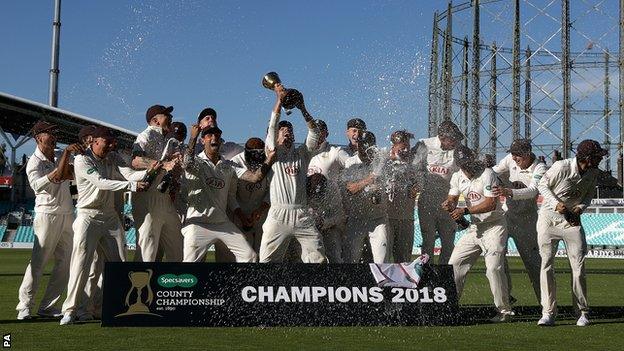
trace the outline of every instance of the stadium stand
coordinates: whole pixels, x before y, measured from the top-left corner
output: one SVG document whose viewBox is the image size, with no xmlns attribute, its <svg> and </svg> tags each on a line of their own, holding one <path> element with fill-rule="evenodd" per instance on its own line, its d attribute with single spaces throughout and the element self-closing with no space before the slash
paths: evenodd
<svg viewBox="0 0 624 351">
<path fill-rule="evenodd" d="M 14 239 L 13 242 L 20 243 L 33 243 L 35 238 L 34 233 L 33 227 L 31 226 L 21 226 L 17 228 L 16 234 Z"/>
<path fill-rule="evenodd" d="M 582 215 L 582 221 L 586 232 L 587 242 L 590 247 L 599 248 L 620 248 L 624 247 L 624 214 L 620 213 L 600 213 L 600 210 L 592 213 L 586 213 Z M 17 228 L 12 242 L 19 243 L 34 243 L 34 233 L 31 220 L 35 218 L 32 211 L 32 207 L 19 205 L 20 210 L 9 212 L 13 216 L 19 218 L 20 225 Z M 418 222 L 418 215 L 416 212 L 415 217 L 414 250 L 419 249 L 422 244 L 422 238 Z M 136 231 L 130 222 L 126 231 L 127 246 L 134 247 L 136 243 Z M 6 219 L 0 226 L 0 240 L 5 241 L 9 241 L 4 236 L 8 233 Z M 511 254 L 517 252 L 515 244 L 511 238 L 508 243 L 508 250 Z M 124 206 L 124 214 L 131 215 L 132 205 L 127 202 Z M 457 233 L 455 241 L 456 243 L 467 231 L 461 231 Z M 440 240 L 436 239 L 436 247 L 440 247 Z M 559 249 L 564 249 L 564 243 L 560 242 Z"/>
<path fill-rule="evenodd" d="M 127 245 L 131 246 L 136 245 L 136 231 L 134 227 L 133 227 L 126 231 L 126 239 Z"/>
</svg>

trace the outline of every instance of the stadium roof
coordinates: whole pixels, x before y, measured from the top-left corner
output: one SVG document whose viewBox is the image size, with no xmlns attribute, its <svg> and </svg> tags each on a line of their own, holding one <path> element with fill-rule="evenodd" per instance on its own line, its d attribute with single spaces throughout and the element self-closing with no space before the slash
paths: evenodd
<svg viewBox="0 0 624 351">
<path fill-rule="evenodd" d="M 59 143 L 66 144 L 77 142 L 77 136 L 81 127 L 88 125 L 105 126 L 114 130 L 118 138 L 118 146 L 120 150 L 130 150 L 137 135 L 135 132 L 98 120 L 36 102 L 0 92 L 0 127 L 6 133 L 10 133 L 17 139 L 15 136 L 28 135 L 33 125 L 42 118 L 59 126 L 57 137 Z"/>
</svg>

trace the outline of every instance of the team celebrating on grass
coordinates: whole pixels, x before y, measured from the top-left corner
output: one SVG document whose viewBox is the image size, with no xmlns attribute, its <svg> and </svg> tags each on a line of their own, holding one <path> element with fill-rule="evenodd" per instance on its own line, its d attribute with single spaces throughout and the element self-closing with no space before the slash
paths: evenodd
<svg viewBox="0 0 624 351">
<path fill-rule="evenodd" d="M 287 90 L 280 83 L 275 86 L 276 99 L 265 138 L 251 137 L 243 147 L 225 140 L 213 108 L 205 108 L 188 131 L 183 123 L 172 121 L 173 107 L 154 105 L 146 111 L 147 128 L 136 137 L 130 160 L 117 151 L 115 132 L 104 126 L 86 126 L 79 132 L 78 142 L 55 154 L 57 126 L 42 120 L 31 129 L 37 146 L 26 167 L 28 179 L 36 196 L 34 226 L 35 240 L 31 259 L 19 290 L 18 320 L 29 319 L 34 311 L 35 297 L 45 264 L 54 257 L 54 268 L 36 315 L 61 318 L 61 325 L 101 318 L 103 263 L 126 261 L 126 239 L 123 224 L 124 193 L 129 193 L 137 239 L 134 261 L 204 262 L 208 249 L 214 244 L 217 262 L 298 262 L 309 263 L 410 262 L 414 238 L 414 214 L 416 207 L 422 235 L 422 254 L 433 257 L 436 236 L 442 241 L 438 264 L 452 264 L 457 292 L 461 295 L 467 273 L 481 254 L 485 257 L 486 271 L 497 312 L 492 322 L 506 322 L 512 318 L 511 282 L 506 259 L 508 235 L 514 240 L 544 314 L 537 324 L 553 326 L 557 310 L 553 262 L 560 241 L 564 240 L 572 271 L 573 301 L 579 316 L 577 326 L 589 325 L 584 264 L 587 247 L 580 216 L 593 198 L 600 162 L 607 153 L 595 140 L 585 140 L 578 144 L 576 157 L 555 162 L 549 169 L 533 154 L 530 140 L 519 139 L 512 142 L 508 155 L 492 167 L 462 143 L 464 136 L 458 127 L 448 119 L 437 127 L 437 136 L 412 142 L 414 135 L 402 129 L 390 134 L 390 147 L 381 149 L 365 122 L 357 117 L 347 121 L 347 146 L 331 146 L 327 140 L 329 131 L 325 122 L 311 117 L 302 98 L 295 104 L 302 114 L 308 130 L 305 142 L 296 146 L 292 122 L 280 119 Z M 77 186 L 77 203 L 71 198 L 70 181 Z M 455 235 L 458 228 L 468 230 L 455 245 Z M 58 302 L 67 287 L 67 296 L 60 310 Z M 541 207 L 536 206 L 538 193 L 544 197 Z"/>
</svg>

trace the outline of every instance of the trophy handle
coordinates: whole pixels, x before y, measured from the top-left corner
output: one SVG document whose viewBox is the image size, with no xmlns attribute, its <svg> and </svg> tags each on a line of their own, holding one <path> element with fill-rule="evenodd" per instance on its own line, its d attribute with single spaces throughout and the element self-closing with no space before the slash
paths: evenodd
<svg viewBox="0 0 624 351">
<path fill-rule="evenodd" d="M 151 269 L 147 269 L 147 271 L 149 275 L 147 287 L 148 296 L 146 301 L 148 305 L 151 304 L 151 303 L 153 299 L 153 293 L 151 288 L 151 284 L 148 283 L 152 280 L 151 279 L 153 272 Z"/>
<path fill-rule="evenodd" d="M 134 290 L 133 287 L 131 287 L 126 296 L 125 300 L 125 304 L 126 306 L 130 306 L 129 301 L 130 296 L 133 290 Z M 131 270 L 128 274 L 129 279 L 131 279 L 132 272 Z"/>
</svg>

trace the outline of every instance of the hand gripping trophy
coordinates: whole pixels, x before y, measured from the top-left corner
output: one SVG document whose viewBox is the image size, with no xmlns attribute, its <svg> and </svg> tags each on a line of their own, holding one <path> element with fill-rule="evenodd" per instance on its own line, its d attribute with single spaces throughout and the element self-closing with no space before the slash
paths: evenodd
<svg viewBox="0 0 624 351">
<path fill-rule="evenodd" d="M 285 110 L 286 114 L 289 115 L 292 113 L 292 109 L 300 106 L 303 101 L 303 96 L 298 90 L 294 89 L 285 89 L 286 93 L 282 102 L 282 106 Z M 263 76 L 262 85 L 266 88 L 270 90 L 274 90 L 276 85 L 281 84 L 281 80 L 276 72 L 270 72 Z"/>
</svg>

